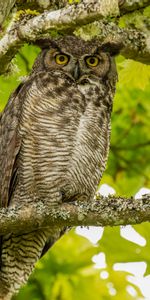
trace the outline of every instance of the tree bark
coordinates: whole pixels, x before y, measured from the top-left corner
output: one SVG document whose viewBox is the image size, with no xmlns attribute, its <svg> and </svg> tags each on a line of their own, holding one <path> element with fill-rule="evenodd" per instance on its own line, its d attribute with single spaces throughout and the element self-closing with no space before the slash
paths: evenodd
<svg viewBox="0 0 150 300">
<path fill-rule="evenodd" d="M 57 0 L 44 0 L 46 1 L 40 0 L 30 0 L 30 2 L 26 1 L 22 1 L 22 4 L 20 1 L 14 0 L 0 0 L 0 26 L 8 16 L 11 10 L 15 4 L 20 8 L 18 9 L 31 8 L 35 9 L 39 7 L 43 10 L 46 9 L 53 9 L 53 10 L 62 8 L 68 6 L 68 1 L 66 0 L 59 1 Z M 120 8 L 120 13 L 123 14 L 134 11 L 138 9 L 141 9 L 150 5 L 150 0 L 123 0 L 103 1 L 103 0 L 100 2 L 105 2 L 106 7 L 108 2 L 108 8 L 110 4 L 117 4 Z M 88 2 L 95 3 L 93 0 L 90 1 L 86 0 L 80 0 L 80 3 L 86 5 Z M 73 5 L 73 4 L 74 3 L 70 4 Z"/>
<path fill-rule="evenodd" d="M 142 9 L 150 5 L 150 0 L 125 0 L 123 4 L 121 5 L 120 10 L 121 15 L 130 12 L 137 10 Z"/>
<path fill-rule="evenodd" d="M 18 234 L 32 231 L 41 228 L 49 226 L 55 227 L 70 226 L 114 226 L 132 224 L 136 224 L 147 221 L 150 221 L 150 194 L 148 194 L 139 199 L 118 197 L 114 196 L 104 197 L 97 195 L 93 202 L 83 202 L 63 203 L 53 207 L 52 208 L 51 203 L 44 203 L 42 202 L 30 204 L 29 206 L 20 206 L 10 207 L 6 209 L 2 208 L 0 211 L 0 235 L 6 234 L 12 232 Z"/>
<path fill-rule="evenodd" d="M 97 28 L 99 27 L 100 31 L 99 32 L 98 37 L 106 41 L 111 41 L 115 43 L 119 43 L 122 44 L 122 48 L 120 52 L 125 58 L 130 59 L 141 62 L 141 63 L 150 64 L 150 34 L 140 31 L 134 29 L 130 29 L 120 28 L 115 24 L 111 22 L 107 24 L 105 23 L 99 22 L 99 24 L 97 24 Z"/>
<path fill-rule="evenodd" d="M 72 5 L 76 2 L 74 1 L 70 2 L 70 4 L 68 0 L 30 0 L 30 2 L 26 1 L 22 1 L 22 3 L 18 0 L 18 1 L 16 0 L 16 5 L 17 5 L 19 9 L 24 9 L 29 7 L 33 9 L 40 8 L 44 10 L 45 9 L 49 9 L 53 10 L 58 9 L 65 7 L 69 5 Z M 142 9 L 150 5 L 150 0 L 118 0 L 118 3 L 120 10 L 121 15 L 130 12 L 134 11 L 138 9 Z M 78 2 L 82 3 L 85 3 L 86 0 L 81 0 Z"/>
<path fill-rule="evenodd" d="M 2 24 L 9 14 L 16 1 L 17 0 L 0 0 L 0 25 Z"/>
</svg>

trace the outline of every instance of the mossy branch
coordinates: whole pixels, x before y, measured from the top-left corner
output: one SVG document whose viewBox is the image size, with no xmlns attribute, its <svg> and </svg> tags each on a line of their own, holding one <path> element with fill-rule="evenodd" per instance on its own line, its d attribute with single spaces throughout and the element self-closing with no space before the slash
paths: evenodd
<svg viewBox="0 0 150 300">
<path fill-rule="evenodd" d="M 9 14 L 16 1 L 14 0 L 7 0 L 3 1 L 5 0 L 0 0 L 0 25 L 3 23 Z"/>
<path fill-rule="evenodd" d="M 53 10 L 62 8 L 67 6 L 68 5 L 72 5 L 79 2 L 81 3 L 85 3 L 86 0 L 71 0 L 73 1 L 65 0 L 59 0 L 61 1 L 55 0 L 45 0 L 47 1 L 39 0 L 34 0 L 26 1 L 16 0 L 16 6 L 20 9 L 25 9 L 27 8 L 44 10 L 45 9 L 49 9 Z M 120 9 L 121 15 L 130 12 L 137 10 L 142 9 L 150 5 L 150 0 L 118 0 L 118 4 Z M 9 1 L 11 0 L 6 0 Z"/>
<path fill-rule="evenodd" d="M 49 226 L 55 227 L 70 226 L 112 226 L 132 224 L 136 224 L 147 221 L 150 221 L 150 194 L 148 194 L 139 199 L 118 197 L 114 196 L 105 197 L 98 195 L 95 198 L 92 202 L 81 202 L 63 203 L 53 207 L 51 203 L 38 202 L 27 205 L 29 206 L 22 205 L 24 206 L 19 205 L 7 208 L 2 208 L 0 211 L 0 235 L 2 235 L 13 232 L 18 234 L 26 232 L 30 232 L 37 229 Z"/>
<path fill-rule="evenodd" d="M 59 0 L 61 1 L 55 0 L 45 0 L 47 1 L 39 0 L 32 0 L 28 1 L 18 0 L 0 0 L 0 24 L 2 24 L 9 15 L 9 14 L 11 10 L 14 6 L 14 4 L 17 9 L 23 9 L 21 10 L 28 9 L 35 9 L 41 12 L 45 10 L 54 10 L 58 9 L 63 8 L 69 5 L 74 5 L 74 4 L 79 2 L 81 4 L 87 5 L 88 2 L 93 2 L 94 4 L 94 1 L 83 0 L 75 1 L 77 0 L 72 1 L 66 0 Z M 119 6 L 121 15 L 135 10 L 144 8 L 150 5 L 150 0 L 118 0 L 118 4 L 117 5 Z M 106 7 L 108 2 L 108 6 L 111 2 L 113 4 L 114 2 L 117 3 L 117 0 L 114 0 L 109 3 L 109 2 L 110 1 L 105 1 Z"/>
<path fill-rule="evenodd" d="M 123 0 L 123 2 L 121 6 L 120 5 L 120 9 L 121 15 L 125 14 L 129 12 L 132 12 L 136 10 L 142 9 L 150 5 L 150 0 L 125 0 L 125 1 Z"/>
</svg>

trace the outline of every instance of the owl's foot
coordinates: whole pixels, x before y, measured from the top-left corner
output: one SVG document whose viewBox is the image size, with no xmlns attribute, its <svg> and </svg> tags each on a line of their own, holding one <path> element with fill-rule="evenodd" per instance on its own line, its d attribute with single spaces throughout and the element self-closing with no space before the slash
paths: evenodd
<svg viewBox="0 0 150 300">
<path fill-rule="evenodd" d="M 74 203 L 76 201 L 82 201 L 80 202 L 84 201 L 83 202 L 87 200 L 88 200 L 89 197 L 84 193 L 83 194 L 79 193 L 72 193 L 69 191 L 67 191 L 61 190 L 62 198 L 62 202 L 67 202 L 72 203 L 70 202 Z"/>
</svg>

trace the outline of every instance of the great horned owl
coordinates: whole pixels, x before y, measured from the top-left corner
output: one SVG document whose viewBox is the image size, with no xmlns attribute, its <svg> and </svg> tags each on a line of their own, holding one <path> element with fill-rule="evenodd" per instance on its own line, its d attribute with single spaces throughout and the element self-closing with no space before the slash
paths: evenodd
<svg viewBox="0 0 150 300">
<path fill-rule="evenodd" d="M 65 201 L 84 200 L 92 201 L 106 164 L 108 154 L 110 135 L 110 119 L 117 75 L 113 56 L 116 51 L 112 46 L 95 42 L 86 42 L 76 37 L 66 36 L 53 40 L 45 39 L 37 41 L 42 50 L 35 62 L 31 73 L 11 96 L 2 114 L 0 121 L 1 128 L 0 137 L 0 193 L 1 207 L 13 206 L 17 203 L 25 203 L 29 205 L 34 201 L 46 201 L 51 206 Z M 41 256 L 62 234 L 63 228 L 55 230 L 46 228 L 37 231 L 20 235 L 9 234 L 1 237 L 0 286 L 0 299 L 9 299 L 27 280 L 36 262 Z"/>
</svg>

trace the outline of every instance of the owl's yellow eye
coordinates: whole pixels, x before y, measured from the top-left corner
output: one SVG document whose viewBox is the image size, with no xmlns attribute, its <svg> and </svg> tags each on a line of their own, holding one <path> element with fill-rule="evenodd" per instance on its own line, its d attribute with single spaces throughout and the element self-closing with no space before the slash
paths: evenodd
<svg viewBox="0 0 150 300">
<path fill-rule="evenodd" d="M 57 54 L 55 57 L 55 59 L 56 63 L 60 65 L 64 65 L 68 63 L 69 59 L 69 57 L 67 55 L 63 54 Z"/>
<path fill-rule="evenodd" d="M 95 56 L 90 56 L 86 58 L 86 62 L 88 66 L 92 67 L 96 67 L 97 66 L 99 62 L 99 58 Z"/>
</svg>

